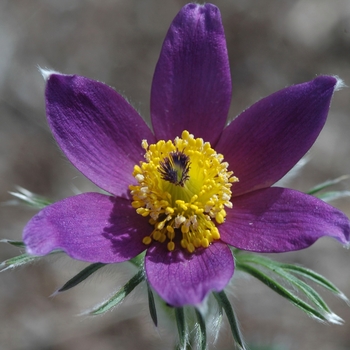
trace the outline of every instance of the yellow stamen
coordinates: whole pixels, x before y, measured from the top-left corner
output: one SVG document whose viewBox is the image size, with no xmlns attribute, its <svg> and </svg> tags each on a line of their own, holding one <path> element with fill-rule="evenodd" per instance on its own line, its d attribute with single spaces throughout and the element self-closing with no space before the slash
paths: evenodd
<svg viewBox="0 0 350 350">
<path fill-rule="evenodd" d="M 143 238 L 143 243 L 149 245 L 153 240 L 163 243 L 167 240 L 167 249 L 172 252 L 177 245 L 191 253 L 200 247 L 206 248 L 215 240 L 220 239 L 219 229 L 215 225 L 224 223 L 226 215 L 225 207 L 232 208 L 231 197 L 231 189 L 232 183 L 239 181 L 228 168 L 228 163 L 223 162 L 223 156 L 212 149 L 209 143 L 200 138 L 195 138 L 186 130 L 182 133 L 181 138 L 177 137 L 173 142 L 161 140 L 154 144 L 148 145 L 146 140 L 142 140 L 142 146 L 145 151 L 145 161 L 134 167 L 133 175 L 138 184 L 129 186 L 133 200 L 131 204 L 138 214 L 149 218 L 149 222 L 154 228 L 151 234 Z"/>
</svg>

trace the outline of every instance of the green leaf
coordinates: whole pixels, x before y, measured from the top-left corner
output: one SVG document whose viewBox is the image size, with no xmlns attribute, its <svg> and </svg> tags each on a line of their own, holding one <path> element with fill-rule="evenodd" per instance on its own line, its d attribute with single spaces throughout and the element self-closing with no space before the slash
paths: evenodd
<svg viewBox="0 0 350 350">
<path fill-rule="evenodd" d="M 196 316 L 197 318 L 197 322 L 199 327 L 200 343 L 200 349 L 202 350 L 206 350 L 207 340 L 206 330 L 206 326 L 205 321 L 202 315 L 199 310 L 195 309 Z"/>
<path fill-rule="evenodd" d="M 217 300 L 219 305 L 224 309 L 230 325 L 232 334 L 235 341 L 239 347 L 239 349 L 244 350 L 246 349 L 243 340 L 241 332 L 238 323 L 238 321 L 235 315 L 232 307 L 230 302 L 227 297 L 224 291 L 220 291 L 222 292 L 213 292 L 214 295 Z"/>
<path fill-rule="evenodd" d="M 10 269 L 11 269 L 30 263 L 40 259 L 41 257 L 31 255 L 27 254 L 23 254 L 6 260 L 1 263 L 0 266 L 0 271 L 4 271 Z"/>
<path fill-rule="evenodd" d="M 0 264 L 0 272 L 10 269 L 16 268 L 20 266 L 28 264 L 39 260 L 43 258 L 43 256 L 36 256 L 25 253 L 21 255 L 8 259 L 4 261 Z M 48 254 L 49 255 L 60 253 L 63 252 L 59 250 L 55 250 Z"/>
<path fill-rule="evenodd" d="M 218 339 L 218 338 L 222 322 L 223 318 L 223 308 L 221 304 L 222 303 L 217 303 L 218 309 L 218 313 L 216 317 L 215 315 L 213 321 L 212 325 L 212 329 L 214 336 L 214 344 Z"/>
<path fill-rule="evenodd" d="M 182 307 L 176 307 L 175 310 L 175 315 L 178 332 L 179 338 L 179 344 L 178 348 L 182 350 L 186 349 L 187 343 L 187 328 L 185 319 L 184 310 Z"/>
<path fill-rule="evenodd" d="M 316 197 L 328 203 L 329 202 L 339 199 L 347 197 L 350 197 L 350 191 L 345 191 L 331 191 L 323 193 L 317 194 Z"/>
<path fill-rule="evenodd" d="M 309 269 L 297 265 L 287 264 L 281 264 L 284 270 L 291 271 L 294 273 L 298 274 L 312 281 L 322 287 L 333 293 L 348 302 L 348 300 L 344 294 L 333 284 L 324 277 L 321 275 Z"/>
<path fill-rule="evenodd" d="M 347 301 L 347 299 L 341 291 L 333 284 L 321 275 L 311 270 L 301 266 L 285 263 L 281 263 L 262 256 L 260 255 L 243 253 L 236 257 L 236 262 L 252 263 L 264 266 L 268 268 L 274 272 L 285 273 L 291 272 L 299 275 L 312 281 L 318 285 L 324 288 L 338 296 Z M 278 269 L 284 270 L 282 272 Z"/>
<path fill-rule="evenodd" d="M 17 186 L 16 189 L 17 188 L 18 192 L 9 192 L 11 195 L 19 199 L 23 203 L 35 208 L 40 209 L 41 209 L 53 203 L 49 200 L 36 194 L 29 191 L 21 187 Z"/>
<path fill-rule="evenodd" d="M 66 291 L 74 287 L 86 279 L 92 274 L 104 266 L 106 265 L 102 263 L 93 263 L 85 268 L 80 272 L 68 281 L 60 288 L 59 288 L 55 294 L 61 292 Z"/>
<path fill-rule="evenodd" d="M 345 180 L 350 178 L 350 175 L 344 175 L 335 179 L 329 180 L 328 180 L 313 187 L 308 191 L 305 193 L 312 195 L 313 195 L 322 190 L 338 183 Z"/>
<path fill-rule="evenodd" d="M 154 299 L 153 293 L 148 282 L 147 282 L 148 300 L 149 309 L 151 317 L 155 326 L 157 327 L 157 314 L 156 307 Z"/>
<path fill-rule="evenodd" d="M 340 323 L 340 318 L 333 314 L 325 314 L 317 310 L 295 295 L 286 288 L 276 281 L 269 276 L 254 267 L 253 267 L 248 264 L 240 262 L 238 264 L 236 261 L 236 268 L 249 274 L 258 279 L 278 294 L 282 296 L 299 308 L 310 316 L 320 321 L 326 321 L 336 323 Z"/>
<path fill-rule="evenodd" d="M 108 311 L 112 308 L 116 306 L 120 303 L 133 291 L 135 287 L 141 283 L 145 278 L 144 272 L 143 269 L 140 269 L 137 274 L 132 277 L 118 292 L 105 302 L 102 305 L 98 306 L 88 313 L 91 315 L 97 315 L 102 314 Z"/>
<path fill-rule="evenodd" d="M 268 268 L 273 272 L 278 275 L 300 291 L 312 302 L 319 308 L 328 314 L 331 314 L 331 311 L 327 305 L 317 292 L 310 286 L 306 283 L 285 270 L 280 266 L 282 265 L 276 264 L 274 267 L 269 264 L 261 264 Z"/>
<path fill-rule="evenodd" d="M 146 252 L 146 250 L 135 257 L 127 261 L 132 264 L 136 267 L 139 268 L 143 268 L 144 264 L 144 260 Z"/>
<path fill-rule="evenodd" d="M 298 288 L 305 296 L 319 308 L 323 310 L 328 314 L 332 313 L 330 309 L 323 299 L 320 296 L 313 288 L 303 281 L 291 274 L 289 274 L 282 270 L 281 269 L 279 275 L 286 279 L 288 281 L 294 286 Z"/>
<path fill-rule="evenodd" d="M 2 239 L 1 238 L 0 243 L 7 243 L 13 246 L 20 248 L 24 248 L 26 247 L 24 243 L 25 242 L 19 241 L 15 241 L 7 239 Z"/>
</svg>

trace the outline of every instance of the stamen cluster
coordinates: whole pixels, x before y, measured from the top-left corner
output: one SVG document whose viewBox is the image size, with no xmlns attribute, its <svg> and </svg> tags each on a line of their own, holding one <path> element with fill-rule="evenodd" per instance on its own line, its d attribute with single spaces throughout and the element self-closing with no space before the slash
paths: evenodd
<svg viewBox="0 0 350 350">
<path fill-rule="evenodd" d="M 161 140 L 149 146 L 146 140 L 142 140 L 142 146 L 145 150 L 145 161 L 134 167 L 133 175 L 139 184 L 129 186 L 133 199 L 132 206 L 136 209 L 137 213 L 145 217 L 149 217 L 149 222 L 154 228 L 149 236 L 144 237 L 143 243 L 148 245 L 154 240 L 162 243 L 167 241 L 167 248 L 170 252 L 175 249 L 175 243 L 192 253 L 197 248 L 202 247 L 206 248 L 215 240 L 219 239 L 220 235 L 216 225 L 224 222 L 226 215 L 225 207 L 232 208 L 230 186 L 238 180 L 228 168 L 228 163 L 223 161 L 223 156 L 215 152 L 209 143 L 200 138 L 195 138 L 186 130 L 182 133 L 181 138 L 177 137 L 173 142 Z"/>
</svg>

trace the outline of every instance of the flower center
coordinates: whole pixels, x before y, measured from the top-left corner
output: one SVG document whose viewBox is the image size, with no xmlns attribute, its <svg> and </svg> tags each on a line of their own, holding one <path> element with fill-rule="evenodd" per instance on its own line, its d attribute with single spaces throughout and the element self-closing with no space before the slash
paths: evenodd
<svg viewBox="0 0 350 350">
<path fill-rule="evenodd" d="M 177 150 L 177 151 L 170 152 L 169 157 L 164 158 L 164 160 L 160 162 L 160 166 L 158 170 L 161 174 L 162 179 L 166 180 L 176 185 L 184 186 L 185 182 L 189 179 L 190 162 L 189 157 L 185 154 Z"/>
<path fill-rule="evenodd" d="M 137 213 L 145 217 L 149 217 L 149 222 L 154 228 L 150 235 L 143 238 L 143 243 L 149 245 L 152 241 L 167 242 L 167 248 L 170 252 L 175 249 L 175 244 L 179 244 L 185 249 L 192 253 L 196 248 L 202 247 L 206 248 L 215 240 L 219 239 L 220 235 L 216 225 L 224 222 L 226 215 L 225 207 L 232 208 L 230 186 L 239 179 L 228 170 L 228 163 L 223 161 L 223 156 L 215 152 L 209 143 L 200 138 L 195 138 L 186 130 L 182 133 L 181 138 L 177 137 L 173 142 L 161 140 L 149 146 L 146 140 L 142 140 L 142 146 L 145 150 L 145 161 L 134 167 L 133 175 L 139 184 L 129 186 L 133 199 L 132 206 L 136 209 Z"/>
</svg>

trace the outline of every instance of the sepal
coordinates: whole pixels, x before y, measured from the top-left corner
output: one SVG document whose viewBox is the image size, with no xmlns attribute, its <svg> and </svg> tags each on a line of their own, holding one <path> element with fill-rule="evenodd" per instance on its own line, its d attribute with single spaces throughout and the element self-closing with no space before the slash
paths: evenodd
<svg viewBox="0 0 350 350">
<path fill-rule="evenodd" d="M 343 320 L 333 313 L 321 296 L 308 284 L 298 277 L 301 276 L 312 281 L 319 286 L 323 287 L 345 300 L 347 300 L 343 293 L 325 278 L 311 270 L 289 264 L 280 263 L 258 255 L 244 253 L 240 253 L 236 255 L 236 268 L 251 275 L 259 280 L 278 294 L 285 298 L 300 309 L 313 318 L 319 321 L 337 324 L 342 324 Z M 298 297 L 297 292 L 305 298 Z"/>
<path fill-rule="evenodd" d="M 143 269 L 140 269 L 120 290 L 109 299 L 100 305 L 97 306 L 86 313 L 93 316 L 102 314 L 106 312 L 115 307 L 123 301 L 141 282 L 145 280 L 145 275 Z"/>
<path fill-rule="evenodd" d="M 28 254 L 24 254 L 5 260 L 0 265 L 0 272 L 5 271 L 9 269 L 13 269 L 26 264 L 31 263 L 37 260 L 39 260 L 40 257 L 29 255 Z"/>
<path fill-rule="evenodd" d="M 350 175 L 344 175 L 337 178 L 329 180 L 326 181 L 316 185 L 310 189 L 306 192 L 307 194 L 314 195 L 323 190 L 329 187 L 339 183 L 350 178 Z"/>
<path fill-rule="evenodd" d="M 85 280 L 86 279 L 92 274 L 107 264 L 99 263 L 94 263 L 89 265 L 68 281 L 53 294 L 54 295 L 58 294 L 58 293 L 66 291 L 74 287 Z"/>
<path fill-rule="evenodd" d="M 150 315 L 155 326 L 157 327 L 158 323 L 156 307 L 154 298 L 152 290 L 148 282 L 147 283 L 148 301 Z"/>
<path fill-rule="evenodd" d="M 343 190 L 345 191 L 331 191 L 315 195 L 317 197 L 325 202 L 329 203 L 330 202 L 339 199 L 347 197 L 350 197 L 350 191 Z"/>
<path fill-rule="evenodd" d="M 237 345 L 240 350 L 246 350 L 246 349 L 241 332 L 239 326 L 238 321 L 236 317 L 233 309 L 229 300 L 226 295 L 224 291 L 220 291 L 222 292 L 213 292 L 214 295 L 220 307 L 221 308 L 225 311 L 231 330 L 233 337 Z"/>
<path fill-rule="evenodd" d="M 1 238 L 0 243 L 7 243 L 18 248 L 25 248 L 25 245 L 23 241 L 17 241 L 6 239 L 2 239 Z"/>
<path fill-rule="evenodd" d="M 37 256 L 25 253 L 8 259 L 0 263 L 0 272 L 6 271 L 7 270 L 16 268 L 33 262 L 38 261 L 44 257 L 40 256 Z M 2 239 L 1 238 L 0 243 L 7 243 L 18 248 L 25 248 L 25 244 L 21 241 L 17 241 L 6 239 Z M 49 255 L 60 253 L 63 251 L 59 250 L 53 250 Z"/>
<path fill-rule="evenodd" d="M 305 278 L 306 278 L 331 292 L 343 300 L 348 304 L 350 304 L 349 300 L 348 299 L 336 286 L 321 275 L 315 272 L 314 271 L 301 266 L 290 264 L 282 264 L 284 269 L 288 271 L 288 270 L 296 274 L 298 274 Z"/>
<path fill-rule="evenodd" d="M 36 256 L 25 253 L 20 255 L 19 255 L 4 261 L 0 264 L 0 272 L 6 271 L 7 270 L 16 268 L 39 260 L 42 259 L 42 256 Z M 58 250 L 55 251 L 52 251 L 49 255 L 60 253 L 62 252 Z"/>
<path fill-rule="evenodd" d="M 179 341 L 177 348 L 177 350 L 186 350 L 189 343 L 187 327 L 187 323 L 186 321 L 184 308 L 180 307 L 176 307 L 174 310 L 175 314 L 175 318 L 178 331 Z"/>
<path fill-rule="evenodd" d="M 54 203 L 46 198 L 45 198 L 34 193 L 19 186 L 16 187 L 17 191 L 18 192 L 8 192 L 17 199 L 20 201 L 14 200 L 6 202 L 9 205 L 16 205 L 22 203 L 37 209 L 42 209 L 47 206 Z"/>
<path fill-rule="evenodd" d="M 319 184 L 318 184 L 307 191 L 306 193 L 314 196 L 328 203 L 335 200 L 346 197 L 350 197 L 350 191 L 344 190 L 321 192 L 322 191 L 330 187 L 350 178 L 350 175 L 344 175 L 334 179 L 328 180 Z"/>
<path fill-rule="evenodd" d="M 202 350 L 206 350 L 207 348 L 207 337 L 206 328 L 205 319 L 201 313 L 197 308 L 195 308 L 195 312 L 197 321 L 196 325 L 198 329 L 198 341 L 199 349 Z"/>
</svg>

